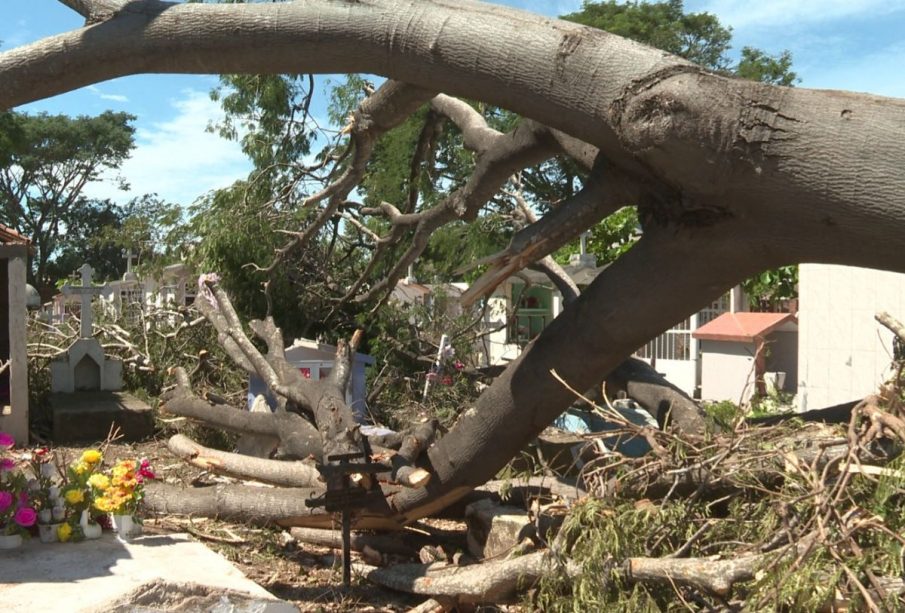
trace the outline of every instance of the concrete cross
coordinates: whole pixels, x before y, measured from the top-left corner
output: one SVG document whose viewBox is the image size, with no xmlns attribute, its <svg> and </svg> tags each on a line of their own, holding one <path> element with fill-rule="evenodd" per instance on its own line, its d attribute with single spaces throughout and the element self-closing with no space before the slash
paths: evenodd
<svg viewBox="0 0 905 613">
<path fill-rule="evenodd" d="M 80 338 L 92 338 L 92 309 L 91 304 L 93 295 L 100 295 L 106 286 L 92 286 L 93 269 L 89 264 L 85 263 L 78 269 L 81 274 L 82 286 L 72 286 L 67 284 L 62 287 L 62 293 L 65 295 L 79 295 L 81 299 L 80 316 L 81 320 L 80 327 Z"/>
</svg>

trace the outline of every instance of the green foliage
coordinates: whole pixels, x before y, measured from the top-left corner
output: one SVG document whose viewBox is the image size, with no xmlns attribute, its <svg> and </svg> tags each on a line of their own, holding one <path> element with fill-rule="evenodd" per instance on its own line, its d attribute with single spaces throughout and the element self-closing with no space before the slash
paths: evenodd
<svg viewBox="0 0 905 613">
<path fill-rule="evenodd" d="M 778 85 L 790 86 L 799 81 L 795 72 L 791 70 L 792 60 L 791 53 L 787 50 L 775 56 L 767 54 L 761 50 L 750 47 L 743 47 L 741 54 L 741 60 L 735 68 L 735 75 L 741 78 Z"/>
<path fill-rule="evenodd" d="M 534 609 L 548 611 L 683 611 L 691 603 L 705 611 L 723 604 L 741 610 L 823 611 L 837 597 L 852 599 L 852 610 L 866 609 L 861 593 L 849 577 L 855 577 L 870 589 L 869 572 L 878 577 L 901 577 L 903 570 L 901 534 L 905 528 L 905 506 L 902 497 L 905 486 L 905 457 L 895 458 L 879 476 L 848 474 L 846 458 L 825 468 L 796 460 L 790 449 L 816 436 L 820 440 L 844 438 L 847 426 L 829 427 L 790 422 L 769 429 L 743 430 L 709 441 L 697 450 L 673 448 L 676 443 L 661 439 L 672 458 L 631 461 L 618 455 L 598 458 L 595 471 L 608 464 L 612 467 L 599 477 L 601 483 L 640 483 L 658 473 L 664 464 L 674 470 L 707 465 L 714 472 L 711 483 L 691 495 L 667 495 L 665 499 L 634 499 L 626 488 L 616 488 L 603 497 L 589 497 L 576 504 L 554 541 L 560 552 L 580 568 L 579 576 L 570 578 L 560 569 L 544 577 L 530 604 Z M 623 571 L 628 558 L 665 558 L 680 550 L 685 558 L 732 560 L 740 556 L 770 551 L 752 580 L 736 582 L 731 593 L 719 598 L 688 586 L 625 583 Z M 794 543 L 814 537 L 813 546 L 797 555 L 776 538 L 785 535 Z M 781 468 L 774 477 L 752 468 L 759 464 L 767 468 L 774 462 Z M 711 490 L 717 478 L 733 483 L 734 491 Z M 890 610 L 900 610 L 902 601 L 889 599 Z M 774 457 L 770 464 L 763 461 L 767 453 Z"/>
<path fill-rule="evenodd" d="M 313 88 L 313 78 L 309 75 L 222 75 L 220 79 L 220 85 L 211 92 L 212 100 L 220 101 L 225 114 L 223 121 L 215 127 L 218 133 L 225 138 L 240 141 L 243 151 L 253 163 L 261 179 L 276 183 L 286 179 L 291 165 L 310 152 L 310 134 L 306 124 Z"/>
<path fill-rule="evenodd" d="M 473 337 L 467 333 L 475 313 L 459 313 L 442 288 L 437 288 L 427 304 L 403 304 L 393 301 L 376 312 L 358 315 L 358 324 L 366 330 L 367 352 L 375 358 L 375 365 L 368 372 L 368 388 L 372 390 L 373 398 L 369 399 L 369 407 L 376 422 L 400 430 L 407 428 L 418 419 L 426 417 L 437 418 L 443 426 L 450 426 L 462 408 L 477 397 L 477 390 L 472 379 L 464 371 L 475 366 Z M 442 368 L 433 382 L 426 400 L 422 401 L 425 381 L 436 357 L 442 334 L 450 335 L 454 353 L 442 361 Z"/>
<path fill-rule="evenodd" d="M 0 125 L 0 160 L 6 160 L 0 167 L 0 220 L 32 239 L 36 253 L 29 280 L 40 285 L 54 283 L 47 275 L 47 264 L 59 246 L 60 237 L 65 233 L 73 211 L 85 204 L 81 194 L 85 184 L 98 179 L 102 172 L 118 169 L 134 147 L 133 115 L 108 111 L 94 117 L 39 114 L 35 115 L 13 112 L 5 114 Z"/>
<path fill-rule="evenodd" d="M 713 70 L 724 70 L 730 65 L 726 53 L 730 47 L 731 30 L 723 26 L 715 16 L 709 13 L 685 13 L 682 0 L 667 0 L 659 2 L 631 1 L 623 3 L 612 0 L 604 2 L 592 2 L 585 0 L 580 11 L 562 16 L 564 19 L 597 28 L 638 41 L 686 58 L 700 65 Z"/>
<path fill-rule="evenodd" d="M 597 224 L 590 229 L 587 244 L 588 252 L 596 256 L 599 265 L 605 263 L 613 262 L 630 249 L 636 242 L 640 233 L 640 225 L 636 207 L 627 206 L 620 209 Z M 570 255 L 579 252 L 578 245 L 571 244 L 558 251 L 555 258 L 562 263 L 567 263 Z"/>
<path fill-rule="evenodd" d="M 742 287 L 748 297 L 751 309 L 757 311 L 776 311 L 782 302 L 797 297 L 798 293 L 798 276 L 799 269 L 796 264 L 766 271 L 749 279 L 742 283 Z"/>
<path fill-rule="evenodd" d="M 60 237 L 57 252 L 47 264 L 47 276 L 56 281 L 65 280 L 84 263 L 90 264 L 94 270 L 97 279 L 116 279 L 125 269 L 125 261 L 120 245 L 102 240 L 104 236 L 117 233 L 122 226 L 122 209 L 110 200 L 88 200 L 73 209 L 68 221 L 66 234 Z"/>
<path fill-rule="evenodd" d="M 701 404 L 702 409 L 713 419 L 720 428 L 725 429 L 732 429 L 743 414 L 742 410 L 736 403 L 729 401 L 721 401 L 717 402 L 705 402 Z"/>
</svg>

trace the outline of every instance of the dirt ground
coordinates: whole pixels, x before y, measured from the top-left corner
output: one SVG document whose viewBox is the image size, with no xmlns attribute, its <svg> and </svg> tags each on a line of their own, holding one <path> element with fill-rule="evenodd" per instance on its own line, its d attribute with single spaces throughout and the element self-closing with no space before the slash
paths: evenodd
<svg viewBox="0 0 905 613">
<path fill-rule="evenodd" d="M 145 519 L 144 533 L 188 532 L 232 562 L 251 579 L 278 597 L 296 604 L 304 612 L 327 612 L 350 611 L 363 612 L 406 611 L 427 599 L 385 589 L 353 576 L 353 585 L 347 590 L 342 587 L 341 553 L 332 549 L 294 542 L 288 534 L 279 528 L 265 528 L 242 525 L 205 518 L 190 518 L 171 516 L 150 516 Z M 229 481 L 229 479 L 208 473 L 178 460 L 167 451 L 165 438 L 139 443 L 114 443 L 99 447 L 104 451 L 105 463 L 111 463 L 121 458 L 148 458 L 158 478 L 170 483 L 203 484 Z M 61 461 L 69 462 L 78 457 L 84 449 L 98 447 L 96 445 L 53 447 Z M 464 524 L 438 520 L 437 525 L 446 529 L 464 528 Z M 353 563 L 358 554 L 353 552 Z"/>
</svg>

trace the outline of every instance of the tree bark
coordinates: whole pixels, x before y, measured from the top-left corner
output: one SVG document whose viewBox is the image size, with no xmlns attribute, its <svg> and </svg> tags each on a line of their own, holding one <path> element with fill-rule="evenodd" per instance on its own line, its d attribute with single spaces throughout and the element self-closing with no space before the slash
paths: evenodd
<svg viewBox="0 0 905 613">
<path fill-rule="evenodd" d="M 646 362 L 636 358 L 628 358 L 609 374 L 606 381 L 608 395 L 614 390 L 624 390 L 626 394 L 656 418 L 661 428 L 665 428 L 670 425 L 681 432 L 699 432 L 711 421 L 698 404 L 683 391 L 671 383 Z"/>
<path fill-rule="evenodd" d="M 167 446 L 170 452 L 194 466 L 217 473 L 223 474 L 242 479 L 248 479 L 283 487 L 318 488 L 322 487 L 320 474 L 315 467 L 296 461 L 284 461 L 270 460 L 215 450 L 203 446 L 182 435 L 175 435 L 169 439 Z"/>
</svg>

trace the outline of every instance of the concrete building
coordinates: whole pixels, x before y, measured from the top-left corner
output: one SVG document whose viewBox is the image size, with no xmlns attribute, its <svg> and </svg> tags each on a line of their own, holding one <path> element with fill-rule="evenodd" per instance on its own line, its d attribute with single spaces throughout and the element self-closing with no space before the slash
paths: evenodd
<svg viewBox="0 0 905 613">
<path fill-rule="evenodd" d="M 290 364 L 298 368 L 306 379 L 318 380 L 327 377 L 332 370 L 337 347 L 307 339 L 297 339 L 293 344 L 285 349 L 285 357 Z M 363 422 L 367 416 L 366 368 L 374 363 L 374 358 L 366 354 L 356 353 L 353 358 L 352 370 L 346 400 L 358 421 Z M 249 381 L 248 404 L 250 409 L 257 395 L 268 395 L 267 386 L 257 374 L 251 374 Z M 269 403 L 273 409 L 277 404 L 269 398 Z"/>
<path fill-rule="evenodd" d="M 869 269 L 831 265 L 804 264 L 800 266 L 799 280 L 800 313 L 798 410 L 817 409 L 862 398 L 877 391 L 878 387 L 892 375 L 891 365 L 894 355 L 893 334 L 874 319 L 876 312 L 885 311 L 900 320 L 905 319 L 905 275 Z"/>
<path fill-rule="evenodd" d="M 692 335 L 700 347 L 701 377 L 701 398 L 705 400 L 721 401 L 726 400 L 742 404 L 747 403 L 755 393 L 762 395 L 772 390 L 795 393 L 797 376 L 797 325 L 794 315 L 787 313 L 728 312 L 723 314 L 697 329 Z M 772 387 L 765 384 L 766 380 L 772 381 Z"/>
</svg>

